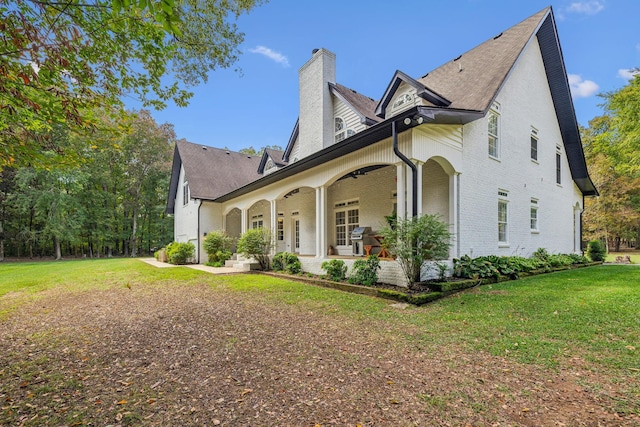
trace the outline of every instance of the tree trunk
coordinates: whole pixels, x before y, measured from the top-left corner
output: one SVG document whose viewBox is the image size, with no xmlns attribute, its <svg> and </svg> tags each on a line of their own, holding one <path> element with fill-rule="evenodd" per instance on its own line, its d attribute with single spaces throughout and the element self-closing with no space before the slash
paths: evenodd
<svg viewBox="0 0 640 427">
<path fill-rule="evenodd" d="M 56 236 L 54 236 L 55 256 L 55 260 L 61 260 L 62 258 L 61 251 L 61 247 L 59 238 Z"/>
<path fill-rule="evenodd" d="M 0 262 L 4 261 L 5 256 L 4 249 L 4 242 L 3 225 L 3 221 L 0 220 Z"/>
<path fill-rule="evenodd" d="M 615 252 L 620 252 L 621 242 L 621 237 L 616 235 L 614 243 L 615 242 L 614 248 L 615 246 Z"/>
<path fill-rule="evenodd" d="M 133 211 L 133 216 L 132 229 L 130 246 L 131 248 L 131 257 L 136 257 L 137 247 L 137 213 L 135 208 Z"/>
</svg>

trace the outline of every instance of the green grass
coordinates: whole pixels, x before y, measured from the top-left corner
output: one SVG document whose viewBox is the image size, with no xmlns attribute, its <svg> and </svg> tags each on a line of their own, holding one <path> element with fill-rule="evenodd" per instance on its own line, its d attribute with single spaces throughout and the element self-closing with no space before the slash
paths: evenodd
<svg viewBox="0 0 640 427">
<path fill-rule="evenodd" d="M 206 283 L 222 292 L 244 293 L 246 297 L 274 304 L 283 304 L 322 315 L 349 317 L 381 329 L 382 334 L 387 328 L 404 335 L 408 344 L 420 348 L 436 349 L 440 346 L 461 346 L 469 351 L 481 350 L 520 361 L 552 367 L 562 362 L 569 363 L 575 356 L 607 371 L 618 371 L 627 375 L 640 375 L 640 268 L 625 266 L 600 266 L 565 271 L 479 287 L 445 298 L 424 306 L 398 310 L 391 308 L 388 300 L 343 292 L 263 275 L 216 276 L 184 267 L 159 269 L 131 259 L 112 259 L 58 262 L 0 264 L 0 320 L 18 306 L 42 295 L 44 291 L 54 288 L 75 292 L 146 283 L 162 286 L 179 284 Z"/>
<path fill-rule="evenodd" d="M 616 257 L 619 256 L 624 256 L 622 257 L 630 256 L 631 262 L 635 264 L 640 264 L 640 252 L 632 251 L 634 252 L 628 251 L 626 252 L 612 252 L 608 253 L 605 259 L 606 262 L 615 262 Z"/>
</svg>

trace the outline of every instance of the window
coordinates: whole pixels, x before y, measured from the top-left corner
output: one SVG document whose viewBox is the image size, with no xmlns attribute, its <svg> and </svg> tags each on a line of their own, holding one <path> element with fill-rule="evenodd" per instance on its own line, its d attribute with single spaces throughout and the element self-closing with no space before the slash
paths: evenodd
<svg viewBox="0 0 640 427">
<path fill-rule="evenodd" d="M 530 216 L 530 229 L 533 233 L 538 231 L 538 201 L 535 199 L 531 199 Z"/>
<path fill-rule="evenodd" d="M 531 131 L 530 140 L 531 150 L 530 157 L 531 155 L 531 160 L 536 161 L 538 161 L 538 141 L 537 130 L 533 129 Z"/>
<path fill-rule="evenodd" d="M 254 229 L 263 228 L 263 215 L 261 214 L 257 215 L 252 216 L 252 228 Z"/>
<path fill-rule="evenodd" d="M 499 189 L 498 194 L 499 198 L 498 203 L 498 240 L 499 244 L 504 245 L 508 243 L 508 192 Z"/>
<path fill-rule="evenodd" d="M 335 120 L 335 142 L 339 142 L 357 133 L 351 129 L 347 129 L 344 120 L 338 117 Z"/>
<path fill-rule="evenodd" d="M 500 147 L 499 146 L 499 115 L 497 111 L 497 105 L 494 105 L 493 109 L 489 112 L 488 117 L 488 155 L 494 158 L 499 158 Z"/>
<path fill-rule="evenodd" d="M 413 100 L 412 96 L 409 94 L 403 94 L 396 99 L 392 105 L 392 110 L 393 110 L 412 104 Z"/>
<path fill-rule="evenodd" d="M 359 209 L 352 207 L 360 202 L 357 199 L 345 202 L 337 203 L 335 206 L 336 209 L 335 214 L 336 238 L 336 246 L 346 246 L 351 244 L 350 237 L 353 229 L 359 226 Z"/>
<path fill-rule="evenodd" d="M 189 198 L 190 196 L 188 182 L 184 182 L 183 185 L 183 205 L 185 205 L 186 206 L 189 202 Z"/>
<path fill-rule="evenodd" d="M 561 147 L 557 146 L 556 157 L 556 183 L 560 185 L 562 183 L 561 176 L 562 171 L 561 170 L 561 166 L 562 158 L 560 148 Z"/>
<path fill-rule="evenodd" d="M 267 170 L 271 169 L 276 166 L 275 165 L 272 159 L 268 159 L 266 163 L 264 169 Z"/>
<path fill-rule="evenodd" d="M 295 220 L 294 225 L 294 246 L 296 250 L 297 253 L 300 247 L 300 222 L 299 220 Z"/>
<path fill-rule="evenodd" d="M 277 240 L 279 241 L 283 241 L 284 239 L 284 213 L 278 213 L 277 224 Z"/>
</svg>

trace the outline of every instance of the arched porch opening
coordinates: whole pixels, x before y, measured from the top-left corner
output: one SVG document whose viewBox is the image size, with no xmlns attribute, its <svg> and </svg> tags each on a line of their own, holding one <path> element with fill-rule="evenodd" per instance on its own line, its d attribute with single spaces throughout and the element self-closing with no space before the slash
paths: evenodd
<svg viewBox="0 0 640 427">
<path fill-rule="evenodd" d="M 337 177 L 327 188 L 326 219 L 326 240 L 329 252 L 338 255 L 350 256 L 355 254 L 362 255 L 364 248 L 359 246 L 354 250 L 351 235 L 355 227 L 369 227 L 373 235 L 388 223 L 386 217 L 395 215 L 397 204 L 396 166 L 385 164 L 374 164 L 349 171 Z M 371 246 L 370 253 L 378 253 L 380 249 L 378 242 L 370 239 L 359 244 Z"/>
<path fill-rule="evenodd" d="M 250 229 L 264 228 L 269 229 L 271 228 L 271 215 L 270 202 L 264 199 L 262 199 L 257 201 L 250 206 L 247 211 L 247 228 Z"/>
<path fill-rule="evenodd" d="M 233 208 L 225 215 L 224 220 L 224 228 L 225 232 L 237 242 L 238 238 L 241 236 L 242 230 L 242 211 L 238 208 Z M 236 250 L 234 244 L 234 252 Z"/>
<path fill-rule="evenodd" d="M 302 255 L 312 256 L 316 254 L 316 189 L 309 187 L 296 187 L 283 192 L 276 200 L 274 226 L 275 248 L 276 252 L 285 251 Z"/>
</svg>

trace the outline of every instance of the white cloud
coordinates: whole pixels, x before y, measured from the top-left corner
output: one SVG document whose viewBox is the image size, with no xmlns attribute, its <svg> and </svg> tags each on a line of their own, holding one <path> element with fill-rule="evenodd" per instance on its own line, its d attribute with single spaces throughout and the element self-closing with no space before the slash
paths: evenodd
<svg viewBox="0 0 640 427">
<path fill-rule="evenodd" d="M 595 82 L 588 80 L 583 80 L 580 75 L 572 74 L 568 74 L 568 79 L 573 99 L 574 98 L 584 98 L 592 96 L 599 90 L 599 86 Z"/>
<path fill-rule="evenodd" d="M 630 80 L 634 78 L 634 76 L 640 73 L 638 70 L 626 69 L 619 69 L 618 72 L 618 77 L 620 77 L 626 80 Z"/>
<path fill-rule="evenodd" d="M 255 48 L 249 49 L 249 52 L 263 55 L 268 58 L 276 62 L 281 64 L 286 67 L 289 67 L 289 62 L 287 57 L 264 46 L 258 46 Z"/>
<path fill-rule="evenodd" d="M 602 1 L 594 0 L 588 1 L 573 2 L 568 6 L 566 10 L 571 13 L 576 13 L 590 15 L 594 15 L 598 13 L 604 9 L 604 4 Z"/>
</svg>

